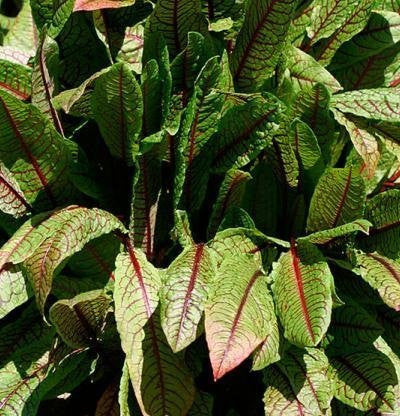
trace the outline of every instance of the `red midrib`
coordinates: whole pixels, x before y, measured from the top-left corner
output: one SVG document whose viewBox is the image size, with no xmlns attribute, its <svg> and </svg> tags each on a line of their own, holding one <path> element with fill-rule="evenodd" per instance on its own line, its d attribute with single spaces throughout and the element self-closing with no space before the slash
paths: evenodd
<svg viewBox="0 0 400 416">
<path fill-rule="evenodd" d="M 158 343 L 158 339 L 155 328 L 150 305 L 146 289 L 144 284 L 142 271 L 139 263 L 134 252 L 131 242 L 127 238 L 126 244 L 132 265 L 139 282 L 140 289 L 141 289 L 146 311 L 146 313 L 148 320 L 147 324 L 148 324 L 151 334 L 152 345 L 153 353 L 156 359 L 157 367 L 157 374 L 159 378 L 159 384 L 161 396 L 162 403 L 164 414 L 166 414 L 165 389 L 165 385 L 163 369 L 161 364 L 161 360 L 160 351 Z"/>
<path fill-rule="evenodd" d="M 18 97 L 23 100 L 25 100 L 29 98 L 29 95 L 18 90 L 3 82 L 0 82 L 0 87 L 1 87 L 9 91 Z"/>
<path fill-rule="evenodd" d="M 383 258 L 372 253 L 368 253 L 367 256 L 373 259 L 378 262 L 385 268 L 386 268 L 396 281 L 400 284 L 400 275 L 390 263 Z"/>
<path fill-rule="evenodd" d="M 348 176 L 346 182 L 345 187 L 338 206 L 336 212 L 331 228 L 333 228 L 337 225 L 344 207 L 345 201 L 346 201 L 349 190 L 350 185 L 352 176 L 352 168 L 350 167 Z"/>
<path fill-rule="evenodd" d="M 223 355 L 221 359 L 217 370 L 214 374 L 214 380 L 216 381 L 220 376 L 221 367 L 225 360 L 228 353 L 229 353 L 232 343 L 234 337 L 245 305 L 247 301 L 250 291 L 258 277 L 262 275 L 261 271 L 257 270 L 253 275 L 247 285 L 244 293 L 233 321 L 231 329 L 226 345 Z"/>
<path fill-rule="evenodd" d="M 356 368 L 347 359 L 343 357 L 336 357 L 335 359 L 340 363 L 346 367 L 364 382 L 371 390 L 375 392 L 375 393 L 383 403 L 384 403 L 392 410 L 393 410 L 393 406 L 388 402 L 382 394 L 373 383 L 369 380 Z"/>
<path fill-rule="evenodd" d="M 224 198 L 221 207 L 221 212 L 220 212 L 218 225 L 220 224 L 227 210 L 230 199 L 235 188 L 241 181 L 244 177 L 244 176 L 240 171 L 234 178 L 232 181 Z"/>
<path fill-rule="evenodd" d="M 5 111 L 5 113 L 13 130 L 15 135 L 19 141 L 22 149 L 32 165 L 40 182 L 41 183 L 48 198 L 54 207 L 56 204 L 55 199 L 49 187 L 48 182 L 39 165 L 37 160 L 31 152 L 24 140 L 20 132 L 16 123 L 13 119 L 9 110 L 4 100 L 0 96 L 0 101 Z"/>
<path fill-rule="evenodd" d="M 364 80 L 372 66 L 377 57 L 377 55 L 372 55 L 374 56 L 369 57 L 365 66 L 363 70 L 356 81 L 353 83 L 352 88 L 353 89 L 358 89 L 362 81 Z"/>
<path fill-rule="evenodd" d="M 29 210 L 31 209 L 31 207 L 30 205 L 17 191 L 4 177 L 0 176 L 0 182 L 2 182 L 19 201 Z"/>
<path fill-rule="evenodd" d="M 179 342 L 180 336 L 185 318 L 186 318 L 189 302 L 191 299 L 192 293 L 197 279 L 201 261 L 203 255 L 204 249 L 204 244 L 198 244 L 196 250 L 194 258 L 192 271 L 187 291 L 185 296 L 184 303 L 180 319 L 179 327 L 176 339 L 177 343 Z"/>
<path fill-rule="evenodd" d="M 261 19 L 258 23 L 255 30 L 252 35 L 252 36 L 243 53 L 242 57 L 239 62 L 238 67 L 234 75 L 234 79 L 236 82 L 239 78 L 244 68 L 247 59 L 251 49 L 254 43 L 258 37 L 261 30 L 266 21 L 274 6 L 279 0 L 272 0 Z"/>
<path fill-rule="evenodd" d="M 292 263 L 294 274 L 296 284 L 302 311 L 303 316 L 306 324 L 307 330 L 311 338 L 313 343 L 315 344 L 315 337 L 312 329 L 310 317 L 308 312 L 306 300 L 305 298 L 303 285 L 302 276 L 300 268 L 298 254 L 295 241 L 292 238 L 291 242 L 291 246 L 290 251 L 292 259 Z"/>
</svg>

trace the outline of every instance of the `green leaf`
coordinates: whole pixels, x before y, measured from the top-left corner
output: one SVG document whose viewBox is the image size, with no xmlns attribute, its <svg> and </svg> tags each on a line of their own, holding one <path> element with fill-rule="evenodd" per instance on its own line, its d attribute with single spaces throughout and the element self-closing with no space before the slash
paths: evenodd
<svg viewBox="0 0 400 416">
<path fill-rule="evenodd" d="M 400 312 L 400 265 L 396 262 L 376 253 L 371 253 L 365 254 L 357 251 L 356 256 L 356 260 L 359 267 L 359 271 L 364 280 L 368 282 L 373 288 L 377 290 L 383 301 L 390 307 Z"/>
<path fill-rule="evenodd" d="M 277 121 L 281 110 L 281 106 L 278 100 L 272 95 L 268 95 L 266 99 L 259 97 L 254 97 L 244 104 L 234 107 L 226 112 L 220 121 L 218 131 L 215 138 L 213 137 L 209 142 L 209 146 L 213 152 L 213 160 L 212 165 L 215 172 L 221 173 L 225 172 L 234 166 L 240 168 L 248 163 L 257 156 L 261 149 L 267 146 L 278 127 Z"/>
<path fill-rule="evenodd" d="M 347 7 L 345 12 L 346 16 L 344 21 L 341 25 L 336 19 L 333 13 L 330 15 L 334 17 L 334 20 L 327 19 L 332 26 L 329 30 L 329 33 L 333 25 L 334 30 L 328 39 L 324 39 L 316 46 L 314 56 L 322 65 L 327 65 L 330 61 L 338 48 L 345 42 L 361 31 L 367 23 L 373 7 L 374 3 L 368 0 L 356 1 L 351 1 L 353 7 Z M 334 0 L 327 2 L 334 5 L 341 4 Z M 350 1 L 347 1 L 343 4 L 347 5 Z"/>
<path fill-rule="evenodd" d="M 304 89 L 297 94 L 293 103 L 291 111 L 293 118 L 297 117 L 307 124 L 314 132 L 318 140 L 323 156 L 326 161 L 330 160 L 332 156 L 331 146 L 334 135 L 334 122 L 333 118 L 329 112 L 330 100 L 330 94 L 327 88 L 321 84 L 316 84 L 310 89 Z"/>
<path fill-rule="evenodd" d="M 193 402 L 195 392 L 192 377 L 181 356 L 172 352 L 166 340 L 159 321 L 158 310 L 149 319 L 143 331 L 134 337 L 134 353 L 128 361 L 130 375 L 137 399 L 141 408 L 142 414 L 147 416 L 182 415 L 187 414 Z"/>
<path fill-rule="evenodd" d="M 398 99 L 398 93 L 395 89 L 381 88 L 377 88 L 375 89 L 362 90 L 354 91 L 350 91 L 338 94 L 331 98 L 331 106 L 339 110 L 344 113 L 350 113 L 355 115 L 378 120 L 393 122 L 400 122 L 400 105 Z"/>
<path fill-rule="evenodd" d="M 72 299 L 66 300 L 61 300 L 52 305 L 50 309 L 50 320 L 55 326 L 58 333 L 66 344 L 74 348 L 81 348 L 95 346 L 99 337 L 108 311 L 110 306 L 110 298 L 100 290 L 90 292 L 82 293 Z"/>
<path fill-rule="evenodd" d="M 202 243 L 198 245 L 186 248 L 170 265 L 163 276 L 164 284 L 162 289 L 161 302 L 161 323 L 168 342 L 174 352 L 182 350 L 195 340 L 198 334 L 198 326 L 201 320 L 206 300 L 207 300 L 210 286 L 215 276 L 215 268 L 210 249 Z"/>
<path fill-rule="evenodd" d="M 250 92 L 259 90 L 265 80 L 271 77 L 283 51 L 285 46 L 285 41 L 296 5 L 296 1 L 290 0 L 285 0 L 277 2 L 272 0 L 261 0 L 263 1 L 250 0 L 247 5 L 245 17 L 243 25 L 238 35 L 233 53 L 232 52 L 230 65 L 235 83 L 241 91 Z"/>
<path fill-rule="evenodd" d="M 372 12 L 369 22 L 362 32 L 341 46 L 335 55 L 329 67 L 329 68 L 339 79 L 345 88 L 351 90 L 355 89 L 372 88 L 380 86 L 390 86 L 381 84 L 383 75 L 387 66 L 389 66 L 399 48 L 394 46 L 400 39 L 400 33 L 399 29 L 400 19 L 398 13 L 387 11 Z"/>
<path fill-rule="evenodd" d="M 52 281 L 57 268 L 66 259 L 73 254 L 80 251 L 89 241 L 117 229 L 123 231 L 124 228 L 117 218 L 108 212 L 97 209 L 77 208 L 77 209 L 64 212 L 65 221 L 60 222 L 51 235 L 41 242 L 30 257 L 24 263 L 28 278 L 32 284 L 39 309 L 43 312 L 45 303 L 52 286 Z"/>
<path fill-rule="evenodd" d="M 117 63 L 108 71 L 96 79 L 93 94 L 91 98 L 93 113 L 102 135 L 112 155 L 122 159 L 129 165 L 133 165 L 133 161 L 139 150 L 138 137 L 141 129 L 143 105 L 142 100 L 142 95 L 140 87 L 131 71 L 127 65 L 122 63 Z"/>
<path fill-rule="evenodd" d="M 277 307 L 278 315 L 285 331 L 285 337 L 292 343 L 299 346 L 314 346 L 318 344 L 329 326 L 332 306 L 331 284 L 332 278 L 329 268 L 323 256 L 318 249 L 308 243 L 300 242 L 296 245 L 293 241 L 289 252 L 282 254 L 272 273 L 273 293 Z"/>
<path fill-rule="evenodd" d="M 379 254 L 396 260 L 399 258 L 400 250 L 400 191 L 396 190 L 391 190 L 379 194 L 369 200 L 367 204 L 364 217 L 373 224 L 368 237 L 360 237 L 360 246 L 364 251 L 371 252 L 375 251 Z"/>
<path fill-rule="evenodd" d="M 156 221 L 158 206 L 161 190 L 161 161 L 151 153 L 148 153 L 138 157 L 136 176 L 134 180 L 133 194 L 131 207 L 130 228 L 130 234 L 136 247 L 141 247 L 150 260 L 154 254 L 154 244 Z"/>
<path fill-rule="evenodd" d="M 59 63 L 58 52 L 58 47 L 55 41 L 48 37 L 45 30 L 40 36 L 38 49 L 35 58 L 34 67 L 32 77 L 32 103 L 44 113 L 52 122 L 57 131 L 63 136 L 63 130 L 61 122 L 52 102 L 52 98 L 57 87 L 57 80 L 55 79 L 56 69 Z"/>
<path fill-rule="evenodd" d="M 153 33 L 160 33 L 165 39 L 171 58 L 175 57 L 178 53 L 184 49 L 187 43 L 187 35 L 189 31 L 198 32 L 202 34 L 207 32 L 207 25 L 204 17 L 201 13 L 200 0 L 184 0 L 178 2 L 174 0 L 158 0 L 151 15 L 146 23 L 145 32 L 145 44 Z"/>
<path fill-rule="evenodd" d="M 22 100 L 27 100 L 31 95 L 31 69 L 24 65 L 6 60 L 0 59 L 0 89 L 4 90 L 18 98 Z"/>
<path fill-rule="evenodd" d="M 31 210 L 31 206 L 27 201 L 17 181 L 16 181 L 11 173 L 1 161 L 0 163 L 0 210 L 8 214 L 12 215 L 16 218 L 20 217 L 26 214 Z"/>
<path fill-rule="evenodd" d="M 331 168 L 327 169 L 319 181 L 313 195 L 310 206 L 307 222 L 307 228 L 309 232 L 313 232 L 333 228 L 353 221 L 362 217 L 364 209 L 365 190 L 365 186 L 361 177 L 352 167 L 347 168 Z"/>
<path fill-rule="evenodd" d="M 332 0 L 325 1 L 321 0 L 317 0 L 313 8 L 310 21 L 310 25 L 307 29 L 307 34 L 309 39 L 306 50 L 312 45 L 316 43 L 319 40 L 329 37 L 334 34 L 340 26 L 346 24 L 347 21 L 358 8 L 360 2 L 352 0 L 348 0 L 339 2 Z"/>
<path fill-rule="evenodd" d="M 246 182 L 250 180 L 251 177 L 249 173 L 239 170 L 233 169 L 228 171 L 221 185 L 218 196 L 213 208 L 208 229 L 208 236 L 210 237 L 214 235 L 227 212 L 229 208 L 240 205 L 245 188 Z"/>
<path fill-rule="evenodd" d="M 316 83 L 320 83 L 324 85 L 333 92 L 339 92 L 342 88 L 339 82 L 323 67 L 308 54 L 295 47 L 289 47 L 287 53 L 287 66 L 290 74 L 290 78 L 294 91 L 297 92 L 302 89 L 312 87 Z"/>
<path fill-rule="evenodd" d="M 366 126 L 361 122 L 356 121 L 358 120 L 345 117 L 341 112 L 333 111 L 335 118 L 339 123 L 345 127 L 357 152 L 362 158 L 364 162 L 364 168 L 368 178 L 372 178 L 374 176 L 380 157 L 380 153 L 378 147 L 378 143 L 375 137 L 368 131 Z"/>
<path fill-rule="evenodd" d="M 71 158 L 67 144 L 57 132 L 45 116 L 33 105 L 23 103 L 14 97 L 4 92 L 0 92 L 0 123 L 2 127 L 0 134 L 0 158 L 19 184 L 28 202 L 45 209 L 67 201 L 73 191 L 69 179 L 69 166 Z"/>
<path fill-rule="evenodd" d="M 392 363 L 388 357 L 379 351 L 375 350 L 366 352 L 359 352 L 348 355 L 338 356 L 330 360 L 331 368 L 331 372 L 330 376 L 334 381 L 334 394 L 337 399 L 350 406 L 363 411 L 367 411 L 371 409 L 377 409 L 383 412 L 394 412 L 398 411 L 395 388 L 398 384 L 396 373 Z"/>
<path fill-rule="evenodd" d="M 366 220 L 360 219 L 349 223 L 333 228 L 315 232 L 303 237 L 299 237 L 298 241 L 307 241 L 314 244 L 326 244 L 338 238 L 346 236 L 350 234 L 356 233 L 360 231 L 367 235 L 369 234 L 369 228 L 373 225 Z"/>
<path fill-rule="evenodd" d="M 383 329 L 375 319 L 365 310 L 356 304 L 349 303 L 333 309 L 332 321 L 327 334 L 322 343 L 324 348 L 328 348 L 330 353 L 335 353 L 340 354 L 344 351 L 349 352 L 361 351 L 371 346 L 376 339 L 383 333 Z"/>
<path fill-rule="evenodd" d="M 214 380 L 217 380 L 235 368 L 251 354 L 265 339 L 271 330 L 271 326 L 268 322 L 268 318 L 271 314 L 272 300 L 268 299 L 269 294 L 264 276 L 253 256 L 243 256 L 237 257 L 228 257 L 221 265 L 212 286 L 209 300 L 205 310 L 205 326 L 207 343 L 210 353 L 210 359 L 213 370 Z"/>
<path fill-rule="evenodd" d="M 293 347 L 285 353 L 284 357 L 277 365 L 286 375 L 293 389 L 296 393 L 297 398 L 310 414 L 325 414 L 330 407 L 330 402 L 332 398 L 332 386 L 331 380 L 327 377 L 328 359 L 322 351 L 310 348 L 303 350 Z"/>
</svg>

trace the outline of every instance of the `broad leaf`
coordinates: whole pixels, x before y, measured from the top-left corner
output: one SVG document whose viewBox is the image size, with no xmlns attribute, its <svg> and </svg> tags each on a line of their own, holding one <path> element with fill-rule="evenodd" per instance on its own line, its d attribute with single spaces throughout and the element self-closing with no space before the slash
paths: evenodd
<svg viewBox="0 0 400 416">
<path fill-rule="evenodd" d="M 147 21 L 145 31 L 145 38 L 149 39 L 154 33 L 160 33 L 164 38 L 168 47 L 171 57 L 174 57 L 185 48 L 187 41 L 187 35 L 189 31 L 193 31 L 201 33 L 206 33 L 206 24 L 204 16 L 200 12 L 200 0 L 185 0 L 181 1 L 171 0 L 159 0 L 156 5 L 151 16 Z"/>
<path fill-rule="evenodd" d="M 398 263 L 376 253 L 370 253 L 366 254 L 362 253 L 357 253 L 356 258 L 361 276 L 375 289 L 376 289 L 385 303 L 397 311 L 400 311 L 400 267 Z"/>
<path fill-rule="evenodd" d="M 245 18 L 240 32 L 236 41 L 236 45 L 231 57 L 231 68 L 235 83 L 240 90 L 248 92 L 256 91 L 262 86 L 263 82 L 271 76 L 279 60 L 285 44 L 285 40 L 296 4 L 294 0 L 285 0 L 281 1 L 265 0 L 259 1 L 251 0 L 247 5 Z"/>
<path fill-rule="evenodd" d="M 270 332 L 271 328 L 267 320 L 272 304 L 267 290 L 265 278 L 258 265 L 251 256 L 227 258 L 220 267 L 211 289 L 210 297 L 205 310 L 205 322 L 206 338 L 210 353 L 210 359 L 213 370 L 214 379 L 217 380 L 236 367 L 249 356 L 259 344 L 261 344 Z"/>
<path fill-rule="evenodd" d="M 69 172 L 70 156 L 68 147 L 44 115 L 33 105 L 25 104 L 8 94 L 0 92 L 0 123 L 2 127 L 0 134 L 0 158 L 16 179 L 30 204 L 46 208 L 53 207 L 69 198 L 72 192 L 72 186 L 69 181 Z"/>
<path fill-rule="evenodd" d="M 141 129 L 142 121 L 142 109 L 143 107 L 141 90 L 134 76 L 128 66 L 122 63 L 117 63 L 109 71 L 97 78 L 91 99 L 94 117 L 98 124 L 103 137 L 112 154 L 124 160 L 128 165 L 132 165 L 135 157 L 139 150 L 138 137 Z"/>
<path fill-rule="evenodd" d="M 350 113 L 358 116 L 392 122 L 400 122 L 400 105 L 398 99 L 398 92 L 392 89 L 382 88 L 378 88 L 376 89 L 351 91 L 338 94 L 333 97 L 330 105 L 344 113 Z"/>
<path fill-rule="evenodd" d="M 110 306 L 110 298 L 105 295 L 102 291 L 92 291 L 81 294 L 69 300 L 61 300 L 52 305 L 50 312 L 50 319 L 65 343 L 73 348 L 81 348 L 95 346 L 103 326 L 106 314 Z"/>
<path fill-rule="evenodd" d="M 364 209 L 363 205 L 365 197 L 365 186 L 361 177 L 352 167 L 348 168 L 333 168 L 326 170 L 324 174 L 320 179 L 312 197 L 307 222 L 307 229 L 311 232 L 333 228 L 350 222 L 362 217 Z"/>
<path fill-rule="evenodd" d="M 0 59 L 0 89 L 4 90 L 18 98 L 22 100 L 27 100 L 31 95 L 31 69 L 28 67 L 19 63 L 11 62 L 7 60 Z"/>
<path fill-rule="evenodd" d="M 245 165 L 258 155 L 262 148 L 265 148 L 271 140 L 275 130 L 277 130 L 277 123 L 281 106 L 278 100 L 269 94 L 267 99 L 256 97 L 241 105 L 234 107 L 228 111 L 220 121 L 218 131 L 215 138 L 212 138 L 209 142 L 209 146 L 212 150 L 213 158 L 212 164 L 214 171 L 221 173 L 226 171 L 234 166 L 239 168 Z"/>
<path fill-rule="evenodd" d="M 376 251 L 381 255 L 398 260 L 400 253 L 400 244 L 399 240 L 400 230 L 400 211 L 399 207 L 400 195 L 400 191 L 396 190 L 392 190 L 379 194 L 369 200 L 366 206 L 365 214 L 365 218 L 374 225 L 370 230 L 369 237 L 367 238 L 360 237 L 360 245 L 365 251 L 372 252 Z"/>
<path fill-rule="evenodd" d="M 65 211 L 70 215 L 66 215 L 66 221 L 60 223 L 52 235 L 46 238 L 41 244 L 25 262 L 25 266 L 28 277 L 33 287 L 39 309 L 43 312 L 44 306 L 52 285 L 52 281 L 57 268 L 66 259 L 73 254 L 79 251 L 91 240 L 117 229 L 124 230 L 123 226 L 116 217 L 109 213 L 95 208 L 91 209 L 81 208 L 75 210 Z"/>
<path fill-rule="evenodd" d="M 334 378 L 335 386 L 334 393 L 336 398 L 342 402 L 350 406 L 363 411 L 374 409 L 384 412 L 386 411 L 395 413 L 398 409 L 396 405 L 396 394 L 394 389 L 398 384 L 395 368 L 389 358 L 381 352 L 376 350 L 369 352 L 360 352 L 333 358 L 330 360 L 331 368 L 331 374 Z"/>
<path fill-rule="evenodd" d="M 170 265 L 164 275 L 164 286 L 162 290 L 161 305 L 161 322 L 164 332 L 171 347 L 174 352 L 180 351 L 196 339 L 198 332 L 198 326 L 202 317 L 205 304 L 208 297 L 209 289 L 215 276 L 215 268 L 210 249 L 202 244 L 186 248 Z"/>
<path fill-rule="evenodd" d="M 290 251 L 282 255 L 273 271 L 272 277 L 273 283 L 273 294 L 277 307 L 278 315 L 285 331 L 285 337 L 292 343 L 299 346 L 314 346 L 318 344 L 329 326 L 332 306 L 332 297 L 331 290 L 332 276 L 324 258 L 317 248 L 308 243 L 302 242 L 296 244 L 292 242 Z"/>
</svg>

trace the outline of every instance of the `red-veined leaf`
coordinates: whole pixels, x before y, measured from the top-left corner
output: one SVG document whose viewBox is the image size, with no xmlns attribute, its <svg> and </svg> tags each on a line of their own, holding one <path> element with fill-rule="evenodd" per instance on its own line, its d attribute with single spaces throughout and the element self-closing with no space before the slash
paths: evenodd
<svg viewBox="0 0 400 416">
<path fill-rule="evenodd" d="M 205 308 L 205 323 L 206 337 L 209 350 L 214 379 L 217 380 L 235 368 L 251 354 L 265 339 L 271 330 L 270 326 L 266 318 L 270 315 L 272 302 L 268 299 L 269 295 L 265 277 L 251 254 L 232 257 L 228 257 L 219 268 L 210 291 L 210 297 Z"/>
<path fill-rule="evenodd" d="M 90 11 L 107 8 L 116 8 L 129 6 L 135 3 L 135 0 L 75 0 L 74 11 Z"/>
<path fill-rule="evenodd" d="M 323 256 L 317 248 L 308 243 L 302 242 L 296 243 L 292 242 L 290 251 L 282 255 L 273 271 L 273 292 L 280 320 L 285 331 L 285 337 L 292 343 L 299 346 L 314 346 L 319 343 L 329 326 L 332 306 L 332 295 L 331 290 L 333 277 Z"/>
<path fill-rule="evenodd" d="M 212 257 L 211 250 L 203 244 L 186 248 L 169 266 L 164 275 L 164 283 L 161 300 L 161 322 L 164 332 L 171 347 L 174 352 L 182 350 L 195 340 L 198 334 L 198 326 L 202 317 L 204 308 L 208 295 L 210 286 L 215 276 L 215 266 Z"/>
</svg>

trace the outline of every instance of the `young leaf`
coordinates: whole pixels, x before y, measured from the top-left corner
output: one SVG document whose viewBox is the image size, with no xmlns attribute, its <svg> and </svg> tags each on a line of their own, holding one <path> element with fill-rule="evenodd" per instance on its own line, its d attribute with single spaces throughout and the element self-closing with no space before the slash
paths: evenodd
<svg viewBox="0 0 400 416">
<path fill-rule="evenodd" d="M 143 107 L 141 90 L 134 76 L 128 66 L 123 63 L 117 63 L 110 68 L 110 70 L 103 74 L 95 81 L 95 85 L 91 100 L 94 117 L 98 124 L 103 137 L 112 154 L 124 160 L 128 165 L 132 165 L 135 158 L 139 150 L 138 138 L 141 128 Z"/>
<path fill-rule="evenodd" d="M 230 65 L 235 83 L 240 90 L 247 92 L 257 91 L 262 85 L 265 80 L 271 77 L 285 46 L 285 41 L 296 4 L 294 0 L 273 1 L 275 0 L 263 0 L 261 1 L 251 0 L 247 5 L 245 17 L 243 25 L 239 33 L 233 53 L 232 53 Z"/>
<path fill-rule="evenodd" d="M 210 353 L 210 359 L 213 370 L 214 380 L 217 380 L 236 367 L 250 355 L 258 345 L 262 343 L 270 332 L 270 327 L 266 319 L 271 312 L 272 301 L 267 299 L 268 295 L 265 279 L 258 265 L 251 256 L 243 255 L 239 257 L 229 257 L 223 262 L 213 283 L 209 300 L 205 310 L 205 326 L 207 343 Z"/>
<path fill-rule="evenodd" d="M 202 243 L 198 245 L 186 248 L 169 266 L 164 275 L 164 286 L 162 290 L 161 303 L 161 323 L 167 339 L 173 351 L 176 352 L 185 348 L 196 339 L 198 331 L 198 326 L 202 317 L 204 306 L 208 296 L 209 288 L 212 283 L 215 276 L 215 268 L 210 249 Z"/>
<path fill-rule="evenodd" d="M 365 186 L 361 177 L 352 167 L 348 168 L 331 168 L 325 171 L 324 175 L 320 179 L 312 197 L 307 222 L 307 229 L 312 232 L 333 228 L 339 225 L 348 223 L 362 217 L 364 208 L 363 204 L 365 197 Z"/>
<path fill-rule="evenodd" d="M 138 157 L 136 176 L 134 179 L 134 185 L 131 209 L 130 228 L 130 233 L 136 247 L 141 247 L 146 254 L 147 258 L 151 259 L 154 254 L 154 242 L 156 221 L 159 199 L 161 191 L 161 162 L 154 154 L 153 156 L 150 152 Z"/>
<path fill-rule="evenodd" d="M 110 307 L 110 298 L 100 290 L 80 294 L 72 299 L 68 300 L 61 300 L 55 303 L 50 309 L 50 320 L 65 343 L 73 348 L 82 348 L 95 346 L 105 321 L 105 317 Z"/>
<path fill-rule="evenodd" d="M 298 238 L 298 241 L 307 241 L 314 244 L 326 244 L 337 238 L 343 237 L 360 231 L 367 235 L 369 234 L 369 228 L 373 225 L 366 220 L 360 219 L 349 223 L 333 228 L 315 232 L 303 237 Z"/>
<path fill-rule="evenodd" d="M 250 180 L 251 177 L 249 173 L 234 169 L 228 171 L 221 185 L 217 200 L 214 205 L 208 228 L 208 236 L 210 237 L 214 235 L 227 212 L 230 207 L 239 206 L 245 189 L 244 189 L 246 182 Z"/>
<path fill-rule="evenodd" d="M 331 282 L 332 278 L 329 268 L 324 258 L 317 248 L 308 243 L 301 242 L 297 243 L 292 242 L 290 251 L 281 256 L 272 273 L 274 299 L 277 306 L 278 315 L 285 331 L 285 337 L 292 343 L 299 346 L 317 346 L 329 326 L 332 306 Z"/>
</svg>

